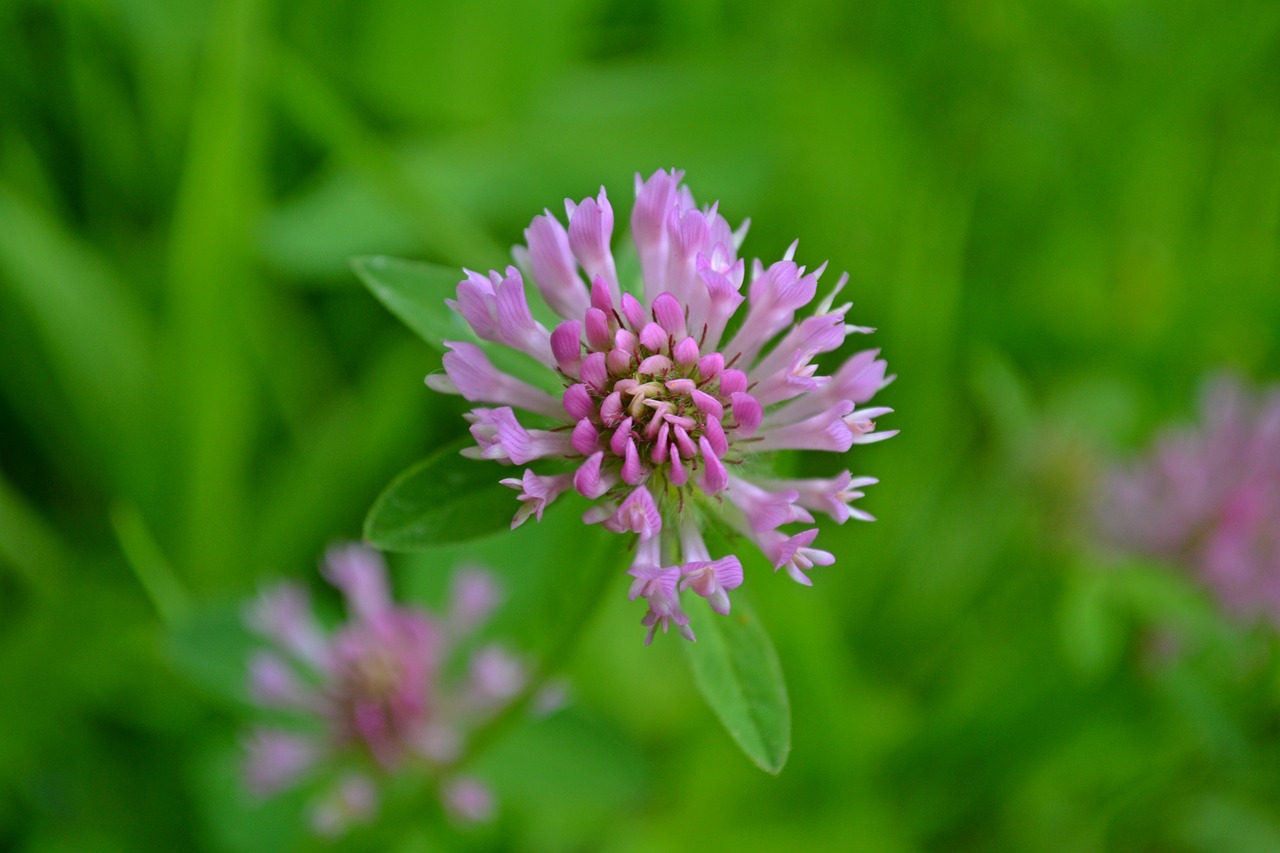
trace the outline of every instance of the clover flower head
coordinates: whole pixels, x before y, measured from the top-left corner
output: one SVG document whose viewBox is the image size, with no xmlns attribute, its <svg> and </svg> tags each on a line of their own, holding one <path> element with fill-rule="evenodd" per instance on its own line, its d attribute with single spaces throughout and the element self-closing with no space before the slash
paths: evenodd
<svg viewBox="0 0 1280 853">
<path fill-rule="evenodd" d="M 737 255 L 747 226 L 734 230 L 714 205 L 698 208 L 678 171 L 658 171 L 646 180 L 637 175 L 630 227 L 640 273 L 627 279 L 612 249 L 615 214 L 603 187 L 595 198 L 566 202 L 567 227 L 549 211 L 534 218 L 514 253 L 518 265 L 484 275 L 468 270 L 449 305 L 466 320 L 481 342 L 518 351 L 544 367 L 548 380 L 542 388 L 499 370 L 477 342 L 446 342 L 445 377 L 428 377 L 429 386 L 481 405 L 467 415 L 476 444 L 463 454 L 519 466 L 537 462 L 550 470 L 501 481 L 519 492 L 513 527 L 536 517 L 569 488 L 595 502 L 583 520 L 637 539 L 632 597 L 646 599 L 648 636 L 672 626 L 693 640 L 679 594 L 690 589 L 722 614 L 730 610 L 728 593 L 742 582 L 742 563 L 733 555 L 711 559 L 698 521 L 719 517 L 800 583 L 811 584 L 807 570 L 834 562 L 831 553 L 811 547 L 818 528 L 783 534 L 781 526 L 813 524 L 815 511 L 839 521 L 872 518 L 852 505 L 875 480 L 842 472 L 828 479 L 767 480 L 758 476 L 762 454 L 787 450 L 843 452 L 896 434 L 876 426 L 891 409 L 864 405 L 892 379 L 875 349 L 854 354 L 829 375 L 822 374 L 821 357 L 842 347 L 849 335 L 872 331 L 846 322 L 849 303 L 835 304 L 847 274 L 802 318 L 799 313 L 814 303 L 825 264 L 811 271 L 795 261 L 796 243 L 773 264 L 747 263 Z M 526 275 L 558 320 L 550 329 L 536 319 L 525 284 Z M 531 429 L 515 416 L 517 408 L 543 424 Z"/>
<path fill-rule="evenodd" d="M 254 703 L 275 715 L 293 718 L 298 726 L 266 725 L 256 727 L 246 738 L 246 782 L 251 791 L 263 797 L 292 786 L 309 774 L 327 772 L 338 776 L 312 808 L 312 828 L 320 835 L 339 835 L 350 825 L 372 818 L 377 805 L 376 777 L 414 768 L 440 771 L 458 755 L 468 727 L 502 709 L 524 688 L 527 678 L 523 665 L 496 645 L 482 648 L 473 656 L 468 677 L 461 683 L 446 682 L 441 669 L 454 646 L 485 619 L 497 603 L 498 589 L 483 570 L 469 569 L 455 574 L 448 612 L 440 619 L 420 608 L 396 605 L 391 596 L 385 566 L 378 553 L 360 546 L 340 546 L 327 552 L 323 576 L 342 592 L 350 618 L 330 633 L 314 617 L 303 586 L 285 583 L 263 592 L 245 613 L 248 626 L 272 646 L 255 653 L 249 664 L 249 690 Z M 465 784 L 472 803 L 481 800 L 478 781 L 453 779 L 449 784 Z M 445 804 L 455 814 L 481 813 L 479 809 L 459 811 Z"/>
<path fill-rule="evenodd" d="M 1149 451 L 1130 464 L 1110 471 L 1097 508 L 1098 525 L 1105 540 L 1115 549 L 1176 564 L 1207 588 L 1227 612 L 1243 618 L 1265 618 L 1280 627 L 1280 387 L 1252 394 L 1235 378 L 1223 376 L 1210 383 L 1204 391 L 1200 426 L 1166 431 Z"/>
</svg>

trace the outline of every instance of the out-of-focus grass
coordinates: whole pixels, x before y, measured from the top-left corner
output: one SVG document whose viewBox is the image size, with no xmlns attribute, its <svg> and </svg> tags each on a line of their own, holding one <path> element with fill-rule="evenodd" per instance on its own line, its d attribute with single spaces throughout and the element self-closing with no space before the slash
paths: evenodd
<svg viewBox="0 0 1280 853">
<path fill-rule="evenodd" d="M 377 3 L 10 2 L 0 12 L 0 348 L 0 839 L 31 850 L 227 849 L 238 836 L 208 827 L 209 751 L 235 728 L 237 715 L 175 677 L 163 646 L 162 611 L 243 596 L 265 575 L 307 572 L 330 537 L 356 535 L 364 509 L 393 472 L 462 429 L 455 404 L 427 397 L 420 378 L 439 363 L 362 292 L 345 259 L 373 251 L 477 267 L 500 264 L 533 213 L 606 184 L 623 212 L 633 171 L 682 166 L 699 199 L 719 199 L 730 220 L 753 218 L 747 252 L 771 259 L 798 235 L 801 261 L 851 270 L 855 322 L 869 324 L 900 380 L 885 393 L 902 436 L 849 457 L 853 469 L 882 477 L 866 503 L 883 521 L 824 533 L 842 560 L 804 591 L 757 568 L 747 586 L 779 644 L 795 705 L 795 753 L 780 780 L 755 774 L 696 701 L 673 644 L 642 650 L 618 588 L 574 660 L 579 712 L 625 752 L 608 820 L 572 817 L 573 802 L 540 802 L 511 774 L 545 732 L 493 752 L 491 773 L 509 787 L 508 817 L 489 839 L 527 849 L 833 845 L 879 849 L 1275 849 L 1276 692 L 1268 639 L 1239 639 L 1174 578 L 1129 585 L 1100 577 L 1076 552 L 1073 502 L 1103 449 L 1138 443 L 1158 420 L 1187 415 L 1202 374 L 1223 365 L 1273 379 L 1280 364 L 1277 244 L 1280 210 L 1280 8 L 1266 2 L 1202 8 L 1154 3 L 516 3 L 504 8 Z M 1164 666 L 1143 665 L 1143 640 L 1152 625 L 1175 618 L 1190 626 L 1195 652 Z M 521 538 L 486 546 L 499 571 L 518 573 Z M 409 587 L 438 567 L 431 555 L 401 566 Z"/>
</svg>

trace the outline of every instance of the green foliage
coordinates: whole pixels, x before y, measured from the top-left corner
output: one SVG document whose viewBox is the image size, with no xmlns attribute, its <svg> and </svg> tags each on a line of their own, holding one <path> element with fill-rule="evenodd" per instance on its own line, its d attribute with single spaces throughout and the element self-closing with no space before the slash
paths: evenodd
<svg viewBox="0 0 1280 853">
<path fill-rule="evenodd" d="M 698 641 L 684 646 L 698 687 L 729 733 L 752 761 L 768 773 L 777 774 L 784 768 L 791 746 L 791 713 L 781 667 L 767 633 L 743 596 L 738 596 L 733 612 L 727 617 L 718 616 L 698 603 L 689 616 Z"/>
<path fill-rule="evenodd" d="M 458 452 L 470 442 L 458 442 L 442 449 L 404 471 L 391 482 L 370 509 L 364 525 L 364 539 L 375 547 L 390 551 L 407 551 L 468 540 L 509 528 L 512 511 L 513 491 L 499 484 L 500 471 L 493 465 L 461 457 Z"/>
<path fill-rule="evenodd" d="M 442 349 L 444 340 L 475 340 L 475 335 L 456 313 L 446 305 L 445 300 L 453 298 L 455 287 L 460 277 L 460 271 L 440 266 L 381 256 L 355 258 L 351 267 L 374 295 L 396 316 L 425 341 L 438 349 Z"/>
<path fill-rule="evenodd" d="M 381 256 L 355 258 L 351 266 L 367 288 L 396 316 L 429 345 L 438 350 L 443 350 L 446 341 L 465 341 L 480 344 L 479 340 L 467 324 L 444 301 L 454 297 L 457 284 L 462 275 L 461 271 L 436 265 Z M 536 385 L 545 385 L 550 374 L 543 366 L 505 347 L 496 347 L 486 350 L 490 360 L 505 371 Z"/>
<path fill-rule="evenodd" d="M 423 342 L 404 331 L 351 275 L 348 257 L 393 254 L 439 262 L 377 285 L 434 324 L 454 324 L 441 303 L 463 268 L 503 267 L 532 214 L 608 186 L 622 226 L 633 172 L 681 166 L 698 198 L 753 223 L 744 251 L 770 260 L 800 236 L 799 261 L 851 271 L 852 322 L 870 326 L 899 380 L 883 394 L 900 438 L 849 454 L 850 468 L 882 479 L 865 501 L 879 523 L 824 529 L 820 542 L 839 558 L 808 590 L 749 567 L 749 591 L 786 671 L 794 724 L 788 770 L 776 778 L 750 769 L 701 706 L 675 641 L 642 648 L 639 605 L 625 600 L 624 555 L 578 521 L 582 507 L 563 497 L 540 525 L 405 556 L 396 563 L 399 590 L 432 602 L 458 562 L 485 561 L 503 576 L 510 599 L 494 630 L 575 677 L 574 717 L 539 729 L 512 722 L 479 759 L 505 806 L 496 826 L 471 836 L 430 813 L 381 848 L 642 849 L 1268 850 L 1280 835 L 1277 647 L 1272 632 L 1227 622 L 1191 583 L 1161 566 L 1104 566 L 1083 547 L 1094 474 L 1114 448 L 1141 446 L 1159 422 L 1189 418 L 1201 376 L 1222 366 L 1271 382 L 1280 374 L 1280 159 L 1279 6 L 1259 0 L 1237 4 L 716 2 L 467 4 L 15 0 L 0 10 L 0 462 L 0 848 L 22 850 L 239 850 L 255 843 L 230 751 L 243 720 L 238 699 L 234 607 L 268 577 L 307 578 L 329 540 L 358 537 L 364 513 L 396 471 L 462 436 L 459 403 L 421 388 L 448 325 Z M 258 848 L 288 837 L 262 828 Z"/>
</svg>

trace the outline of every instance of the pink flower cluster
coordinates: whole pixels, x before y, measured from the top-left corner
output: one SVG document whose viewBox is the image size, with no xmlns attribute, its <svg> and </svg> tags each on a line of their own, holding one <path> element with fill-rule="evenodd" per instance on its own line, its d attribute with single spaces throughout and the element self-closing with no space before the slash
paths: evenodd
<svg viewBox="0 0 1280 853">
<path fill-rule="evenodd" d="M 498 589 L 486 573 L 470 569 L 455 576 L 448 613 L 441 620 L 418 608 L 395 606 L 390 594 L 385 567 L 379 553 L 357 546 L 334 547 L 326 557 L 324 576 L 343 593 L 350 619 L 329 634 L 318 625 L 303 587 L 287 582 L 263 593 L 245 614 L 250 628 L 274 646 L 255 654 L 250 663 L 250 690 L 253 700 L 264 709 L 294 717 L 297 727 L 260 726 L 247 737 L 247 784 L 256 795 L 265 796 L 294 785 L 305 776 L 327 772 L 335 781 L 313 806 L 312 826 L 320 834 L 337 835 L 350 824 L 371 819 L 377 804 L 376 776 L 413 768 L 440 770 L 458 758 L 467 728 L 502 709 L 525 687 L 526 675 L 520 663 L 496 646 L 483 647 L 471 658 L 467 679 L 461 684 L 444 684 L 441 669 L 450 650 L 486 619 L 497 602 Z M 487 790 L 473 779 L 446 779 L 441 794 L 445 806 L 462 819 L 482 819 L 492 807 Z"/>
<path fill-rule="evenodd" d="M 796 313 L 813 303 L 825 265 L 811 272 L 794 261 L 795 244 L 771 266 L 753 262 L 750 278 L 738 251 L 746 226 L 734 231 L 714 206 L 698 208 L 679 173 L 659 171 L 644 181 L 638 175 L 630 228 L 641 271 L 637 281 L 624 280 L 611 247 L 615 215 L 603 188 L 597 197 L 566 203 L 567 228 L 549 212 L 534 218 L 515 254 L 519 266 L 486 275 L 468 271 L 450 305 L 484 341 L 518 351 L 544 366 L 559 392 L 554 394 L 498 370 L 475 342 L 446 341 L 445 376 L 428 376 L 429 386 L 485 405 L 468 414 L 476 444 L 467 455 L 514 465 L 569 459 L 569 469 L 502 480 L 520 493 L 513 527 L 535 517 L 569 488 L 596 502 L 583 519 L 638 538 L 630 597 L 646 599 L 648 638 L 672 625 L 693 640 L 678 594 L 689 589 L 721 614 L 729 611 L 728 592 L 743 583 L 742 563 L 734 554 L 713 559 L 702 535 L 705 518 L 717 517 L 757 546 L 774 566 L 807 586 L 809 568 L 834 562 L 833 554 L 813 547 L 817 528 L 783 533 L 784 525 L 814 523 L 812 512 L 826 512 L 838 522 L 871 517 L 851 505 L 875 479 L 842 472 L 831 478 L 780 480 L 761 477 L 761 454 L 790 450 L 844 451 L 896 434 L 876 429 L 875 420 L 890 409 L 865 405 L 890 380 L 876 350 L 858 352 L 829 375 L 819 375 L 819 357 L 841 347 L 850 333 L 870 332 L 846 323 L 847 304 L 834 305 L 847 275 L 802 319 Z M 536 320 L 527 300 L 525 275 L 560 321 L 550 330 Z M 513 411 L 520 408 L 547 422 L 547 428 L 526 428 Z"/>
<path fill-rule="evenodd" d="M 1123 550 L 1181 565 L 1208 588 L 1231 614 L 1263 617 L 1280 627 L 1280 387 L 1254 396 L 1233 379 L 1221 378 L 1206 388 L 1199 428 L 1167 431 L 1143 458 L 1110 473 L 1099 509 L 1099 523 L 1108 542 Z"/>
</svg>

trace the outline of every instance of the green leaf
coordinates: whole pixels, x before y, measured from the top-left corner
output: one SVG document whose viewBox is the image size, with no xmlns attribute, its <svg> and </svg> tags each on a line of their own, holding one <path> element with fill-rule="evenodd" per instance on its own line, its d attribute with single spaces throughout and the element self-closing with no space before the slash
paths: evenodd
<svg viewBox="0 0 1280 853">
<path fill-rule="evenodd" d="M 602 597 L 612 588 L 629 580 L 624 573 L 630 562 L 628 537 L 609 532 L 598 525 L 585 525 L 580 517 L 591 503 L 570 490 L 550 507 L 541 521 L 531 519 L 517 530 L 471 542 L 441 542 L 438 547 L 423 549 L 402 561 L 401 589 L 412 600 L 435 603 L 447 593 L 449 570 L 464 564 L 487 566 L 495 572 L 503 586 L 505 602 L 487 627 L 494 635 L 512 638 L 522 650 L 545 660 L 547 671 L 562 669 L 583 624 L 590 620 Z M 504 488 L 509 505 L 516 493 Z M 625 584 L 619 594 L 625 595 Z M 509 520 L 514 508 L 505 517 Z"/>
<path fill-rule="evenodd" d="M 790 707 L 781 667 L 775 651 L 758 618 L 740 595 L 735 601 L 733 612 L 726 616 L 717 615 L 707 607 L 695 606 L 690 614 L 691 624 L 697 637 L 696 643 L 683 643 L 697 685 L 729 733 L 750 759 L 762 769 L 776 776 L 785 765 L 790 749 Z"/>
<path fill-rule="evenodd" d="M 444 350 L 444 341 L 467 341 L 481 346 L 495 365 L 504 371 L 544 389 L 560 388 L 554 382 L 556 374 L 524 354 L 501 346 L 490 346 L 479 339 L 461 317 L 446 305 L 445 299 L 453 296 L 461 275 L 459 270 L 428 263 L 403 260 L 384 256 L 365 256 L 352 259 L 352 268 L 370 291 L 396 316 L 429 345 L 438 350 Z"/>
<path fill-rule="evenodd" d="M 458 270 L 433 264 L 409 261 L 383 256 L 365 256 L 352 259 L 353 270 L 366 286 L 388 309 L 426 342 L 437 349 L 443 349 L 443 340 L 460 340 L 475 341 L 476 337 L 459 316 L 446 305 L 445 299 L 453 296 L 461 275 Z"/>
<path fill-rule="evenodd" d="M 508 528 L 516 509 L 514 492 L 500 484 L 501 472 L 494 464 L 459 456 L 459 451 L 467 443 L 459 440 L 410 467 L 395 478 L 374 503 L 365 521 L 364 537 L 372 546 L 389 551 L 412 551 L 444 544 L 463 542 Z"/>
</svg>

